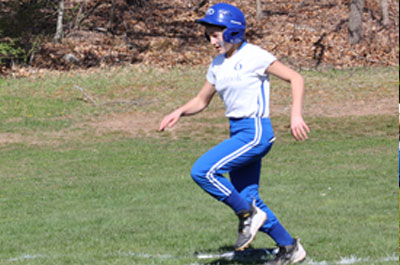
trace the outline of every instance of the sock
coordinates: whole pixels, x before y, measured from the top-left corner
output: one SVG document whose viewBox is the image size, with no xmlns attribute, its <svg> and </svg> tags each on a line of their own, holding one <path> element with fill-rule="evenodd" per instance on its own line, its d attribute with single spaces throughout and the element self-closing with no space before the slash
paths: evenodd
<svg viewBox="0 0 400 265">
<path fill-rule="evenodd" d="M 279 246 L 286 246 L 293 245 L 295 241 L 282 225 L 278 222 L 277 224 L 272 227 L 272 228 L 268 233 L 271 237 L 278 245 Z"/>
<path fill-rule="evenodd" d="M 247 200 L 242 197 L 236 190 L 232 190 L 232 191 L 229 197 L 226 198 L 223 202 L 232 208 L 236 214 L 242 210 L 250 210 L 251 206 L 247 201 Z"/>
</svg>

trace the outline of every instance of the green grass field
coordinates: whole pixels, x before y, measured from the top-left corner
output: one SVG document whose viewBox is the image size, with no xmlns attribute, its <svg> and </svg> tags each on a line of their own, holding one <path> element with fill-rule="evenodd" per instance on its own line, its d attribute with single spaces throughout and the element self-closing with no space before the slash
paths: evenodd
<svg viewBox="0 0 400 265">
<path fill-rule="evenodd" d="M 203 114 L 189 118 L 183 118 L 177 127 L 164 133 L 156 133 L 158 123 L 164 115 L 195 95 L 204 78 L 205 68 L 160 70 L 141 67 L 126 67 L 84 73 L 76 72 L 44 75 L 23 79 L 0 79 L 0 264 L 247 264 L 242 261 L 229 261 L 219 258 L 199 259 L 195 253 L 216 254 L 232 251 L 237 229 L 237 220 L 232 211 L 206 194 L 190 179 L 190 167 L 198 157 L 226 136 L 228 131 L 221 101 L 217 97 Z M 261 195 L 292 234 L 300 238 L 308 253 L 308 259 L 304 264 L 330 265 L 337 264 L 398 264 L 399 245 L 397 124 L 398 68 L 361 68 L 341 71 L 303 71 L 308 89 L 305 107 L 305 118 L 312 130 L 309 140 L 298 144 L 290 137 L 288 110 L 290 92 L 286 83 L 273 79 L 272 106 L 272 119 L 278 141 L 263 162 Z M 274 242 L 261 232 L 252 244 L 253 248 L 274 247 Z M 97 102 L 95 107 L 74 85 L 82 87 Z"/>
</svg>

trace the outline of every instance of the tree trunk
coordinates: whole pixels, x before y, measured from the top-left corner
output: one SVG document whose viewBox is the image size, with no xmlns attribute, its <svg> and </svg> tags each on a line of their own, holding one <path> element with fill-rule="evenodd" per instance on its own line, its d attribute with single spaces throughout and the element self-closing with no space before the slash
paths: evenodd
<svg viewBox="0 0 400 265">
<path fill-rule="evenodd" d="M 262 18 L 262 13 L 261 0 L 256 0 L 256 19 L 259 20 Z"/>
<path fill-rule="evenodd" d="M 54 37 L 53 42 L 61 42 L 61 39 L 62 41 L 64 35 L 63 28 L 63 24 L 64 6 L 64 0 L 59 0 L 58 13 L 56 29 L 56 33 Z"/>
<path fill-rule="evenodd" d="M 358 43 L 363 39 L 362 21 L 364 5 L 364 0 L 351 0 L 350 7 L 349 21 L 348 25 L 349 35 L 349 42 L 353 44 Z"/>
<path fill-rule="evenodd" d="M 115 0 L 110 1 L 112 2 L 112 6 L 110 10 L 109 16 L 109 20 L 107 26 L 107 30 L 110 31 L 111 31 L 113 22 L 114 21 L 115 5 Z"/>
<path fill-rule="evenodd" d="M 390 23 L 388 8 L 388 1 L 386 0 L 381 0 L 382 19 L 382 23 L 385 27 L 389 25 Z"/>
</svg>

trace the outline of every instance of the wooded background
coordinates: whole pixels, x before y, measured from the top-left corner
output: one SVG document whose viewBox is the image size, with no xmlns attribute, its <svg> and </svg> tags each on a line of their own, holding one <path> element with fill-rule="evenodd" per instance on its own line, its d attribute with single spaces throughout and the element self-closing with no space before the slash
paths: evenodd
<svg viewBox="0 0 400 265">
<path fill-rule="evenodd" d="M 194 23 L 195 19 L 203 16 L 207 8 L 220 1 L 198 0 L 60 0 L 0 0 L 0 73 L 6 74 L 26 68 L 41 68 L 63 70 L 74 68 L 86 68 L 129 63 L 139 63 L 164 67 L 170 67 L 178 64 L 189 65 L 208 64 L 215 54 L 204 38 L 202 27 Z M 245 35 L 249 41 L 259 45 L 274 54 L 281 60 L 293 66 L 301 68 L 330 67 L 338 68 L 360 66 L 383 65 L 399 65 L 399 0 L 260 0 L 238 1 L 231 0 L 226 2 L 236 5 L 246 14 L 248 29 Z"/>
</svg>

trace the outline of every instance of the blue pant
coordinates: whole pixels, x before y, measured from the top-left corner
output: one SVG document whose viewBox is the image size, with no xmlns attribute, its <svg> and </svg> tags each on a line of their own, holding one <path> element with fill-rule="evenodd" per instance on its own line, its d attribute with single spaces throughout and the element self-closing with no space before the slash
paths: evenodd
<svg viewBox="0 0 400 265">
<path fill-rule="evenodd" d="M 230 138 L 222 142 L 208 151 L 196 161 L 191 171 L 191 175 L 194 180 L 201 188 L 214 197 L 221 201 L 225 200 L 235 188 L 250 204 L 255 199 L 257 208 L 258 207 L 267 213 L 267 220 L 260 230 L 264 232 L 268 232 L 272 226 L 278 223 L 276 216 L 261 199 L 258 192 L 262 157 L 266 155 L 270 150 L 275 139 L 269 118 L 243 118 L 241 119 L 230 119 Z M 222 175 L 229 172 L 231 182 Z"/>
</svg>

